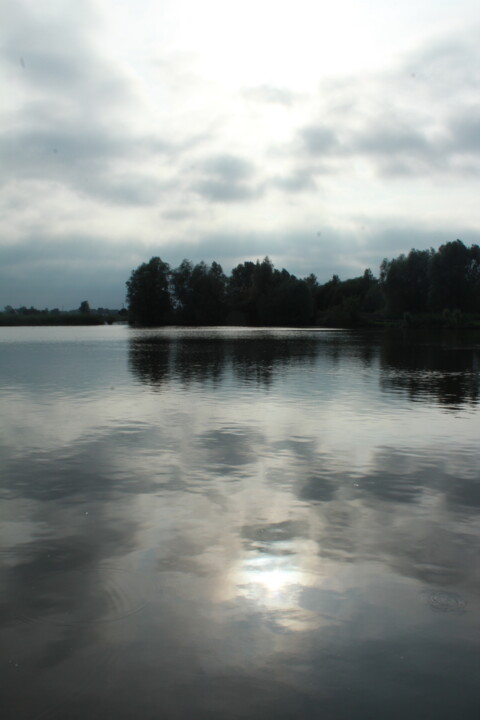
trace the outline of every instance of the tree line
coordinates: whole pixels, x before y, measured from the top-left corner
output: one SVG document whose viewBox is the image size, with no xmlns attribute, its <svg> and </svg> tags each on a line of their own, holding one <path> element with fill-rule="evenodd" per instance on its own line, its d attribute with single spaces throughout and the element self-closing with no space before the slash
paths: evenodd
<svg viewBox="0 0 480 720">
<path fill-rule="evenodd" d="M 397 317 L 405 313 L 437 313 L 442 311 L 468 313 L 480 313 L 480 248 L 477 244 L 467 248 L 462 241 L 458 240 L 441 245 L 438 251 L 432 249 L 420 251 L 412 249 L 407 256 L 403 254 L 395 259 L 382 261 L 380 272 L 380 281 L 385 300 L 385 311 L 387 315 Z"/>
<path fill-rule="evenodd" d="M 90 308 L 88 301 L 84 299 L 77 310 L 69 310 L 65 311 L 58 308 L 48 309 L 38 309 L 33 306 L 28 307 L 22 306 L 15 308 L 10 305 L 5 306 L 4 311 L 0 313 L 0 326 L 37 325 L 96 325 L 121 321 L 126 319 L 127 311 L 100 307 L 95 309 Z"/>
<path fill-rule="evenodd" d="M 467 248 L 460 239 L 443 245 L 437 250 L 412 250 L 393 259 L 383 259 L 377 279 L 369 268 L 358 277 L 342 281 L 336 274 L 326 283 L 320 285 L 314 273 L 300 279 L 285 269 L 278 270 L 267 256 L 263 260 L 241 262 L 227 276 L 217 262 L 195 264 L 185 258 L 174 270 L 158 256 L 133 270 L 127 284 L 127 304 L 130 323 L 144 326 L 179 325 L 220 325 L 224 324 L 262 326 L 350 325 L 381 318 L 406 318 L 409 314 L 440 313 L 453 317 L 455 313 L 480 313 L 480 249 L 477 244 Z"/>
</svg>

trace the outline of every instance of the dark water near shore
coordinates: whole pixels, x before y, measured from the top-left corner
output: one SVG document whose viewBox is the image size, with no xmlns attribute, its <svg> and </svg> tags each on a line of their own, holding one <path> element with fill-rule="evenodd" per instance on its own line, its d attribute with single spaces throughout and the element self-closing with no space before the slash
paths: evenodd
<svg viewBox="0 0 480 720">
<path fill-rule="evenodd" d="M 1 720 L 128 718 L 220 719 L 313 718 L 332 720 L 476 717 L 480 714 L 479 672 L 480 668 L 480 334 L 441 333 L 434 336 L 337 331 L 240 330 L 138 331 L 116 326 L 85 328 L 0 328 L 0 578 Z"/>
</svg>

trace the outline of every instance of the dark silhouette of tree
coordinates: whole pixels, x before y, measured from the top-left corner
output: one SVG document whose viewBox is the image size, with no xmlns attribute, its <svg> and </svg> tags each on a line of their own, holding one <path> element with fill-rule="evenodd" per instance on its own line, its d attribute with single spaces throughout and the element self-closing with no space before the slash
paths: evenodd
<svg viewBox="0 0 480 720">
<path fill-rule="evenodd" d="M 321 286 L 313 273 L 300 280 L 285 269 L 277 270 L 269 258 L 237 264 L 227 279 L 219 263 L 209 265 L 202 261 L 195 264 L 185 258 L 173 271 L 156 256 L 134 270 L 127 284 L 130 322 L 146 325 L 178 324 L 187 325 L 211 325 L 215 324 L 304 326 L 311 323 L 328 325 L 353 326 L 384 314 L 411 322 L 412 315 L 442 311 L 446 322 L 453 324 L 463 321 L 462 312 L 480 312 L 480 249 L 476 244 L 468 248 L 459 240 L 441 246 L 438 250 L 412 250 L 393 259 L 383 259 L 378 280 L 368 267 L 362 275 L 343 281 L 336 275 Z M 26 308 L 19 308 L 15 314 L 30 313 Z"/>
<path fill-rule="evenodd" d="M 85 301 L 82 301 L 79 308 L 79 312 L 83 314 L 89 314 L 90 312 L 90 308 L 89 304 L 87 300 L 83 300 Z"/>
<path fill-rule="evenodd" d="M 175 316 L 177 321 L 182 324 L 203 325 L 220 324 L 224 322 L 226 314 L 226 278 L 220 265 L 214 261 L 210 267 L 203 261 L 195 265 L 185 259 L 172 274 L 172 282 L 175 298 Z"/>
<path fill-rule="evenodd" d="M 255 292 L 254 285 L 255 263 L 248 261 L 236 266 L 231 272 L 230 276 L 227 280 L 226 290 L 230 321 L 240 324 L 255 324 Z"/>
<path fill-rule="evenodd" d="M 341 291 L 341 282 L 339 276 L 335 274 L 332 276 L 331 280 L 320 286 L 316 294 L 316 309 L 319 311 L 324 311 L 330 308 L 341 304 L 343 297 Z"/>
<path fill-rule="evenodd" d="M 370 269 L 366 269 L 363 275 L 342 282 L 338 275 L 334 275 L 331 280 L 318 288 L 315 294 L 315 305 L 319 320 L 328 325 L 342 325 L 351 326 L 360 323 L 360 313 L 375 313 L 382 310 L 384 303 L 384 297 L 379 285 L 379 281 L 374 276 Z"/>
<path fill-rule="evenodd" d="M 232 322 L 236 320 L 251 325 L 307 325 L 312 321 L 313 307 L 313 294 L 317 285 L 316 278 L 313 274 L 305 280 L 299 280 L 285 269 L 278 271 L 269 258 L 265 257 L 262 261 L 243 263 L 234 268 L 227 282 L 227 295 Z"/>
<path fill-rule="evenodd" d="M 317 278 L 315 274 L 311 273 L 309 276 L 303 279 L 306 284 L 307 284 L 311 291 L 312 295 L 316 292 L 319 286 Z"/>
<path fill-rule="evenodd" d="M 460 239 L 443 245 L 436 251 L 432 249 L 421 251 L 412 249 L 407 256 L 403 255 L 391 260 L 386 259 L 382 262 L 380 280 L 386 303 L 385 309 L 387 314 L 396 317 L 406 313 L 442 312 L 472 312 L 480 310 L 480 248 L 474 244 L 468 249 Z"/>
<path fill-rule="evenodd" d="M 430 269 L 430 306 L 432 310 L 441 311 L 442 309 L 468 311 L 469 290 L 468 285 L 468 273 L 471 257 L 471 253 L 460 239 L 442 245 L 432 258 Z"/>
<path fill-rule="evenodd" d="M 193 292 L 192 283 L 193 263 L 185 258 L 178 267 L 172 271 L 171 279 L 174 298 L 175 317 L 179 323 L 190 324 L 194 323 L 193 300 L 192 296 Z"/>
<path fill-rule="evenodd" d="M 386 302 L 386 311 L 388 315 L 399 316 L 406 312 L 425 312 L 428 307 L 431 265 L 434 255 L 434 250 L 421 251 L 412 249 L 407 257 L 403 254 L 392 260 L 383 260 L 381 267 L 380 279 Z"/>
<path fill-rule="evenodd" d="M 472 245 L 470 249 L 470 258 L 466 270 L 466 274 L 467 292 L 469 309 L 473 312 L 480 312 L 480 247 L 477 245 Z"/>
<path fill-rule="evenodd" d="M 312 322 L 313 302 L 311 289 L 308 283 L 291 275 L 284 269 L 280 271 L 274 269 L 269 279 L 269 286 L 264 287 L 258 298 L 258 319 L 260 324 L 270 325 L 304 326 Z"/>
<path fill-rule="evenodd" d="M 172 300 L 169 289 L 170 275 L 170 269 L 168 264 L 164 262 L 158 257 L 152 257 L 148 263 L 144 263 L 133 271 L 127 283 L 127 298 L 129 317 L 130 321 L 136 324 L 147 326 L 157 326 L 165 324 L 168 320 L 172 305 Z"/>
</svg>

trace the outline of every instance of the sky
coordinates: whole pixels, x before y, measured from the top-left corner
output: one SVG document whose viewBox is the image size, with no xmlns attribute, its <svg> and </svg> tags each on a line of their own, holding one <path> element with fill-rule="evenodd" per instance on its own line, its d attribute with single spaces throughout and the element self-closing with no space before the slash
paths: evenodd
<svg viewBox="0 0 480 720">
<path fill-rule="evenodd" d="M 343 279 L 358 276 L 368 267 L 377 275 L 382 259 L 460 239 L 467 245 L 480 242 L 480 7 L 478 0 L 335 0 L 241 0 L 21 0 L 2 0 L 0 7 L 0 305 L 77 308 L 85 298 L 92 307 L 121 307 L 125 300 L 125 284 L 133 268 L 157 255 L 175 268 L 185 257 L 193 261 L 219 262 L 227 273 L 240 262 L 269 256 L 276 266 L 302 277 L 314 272 L 322 283 L 336 273 Z"/>
</svg>

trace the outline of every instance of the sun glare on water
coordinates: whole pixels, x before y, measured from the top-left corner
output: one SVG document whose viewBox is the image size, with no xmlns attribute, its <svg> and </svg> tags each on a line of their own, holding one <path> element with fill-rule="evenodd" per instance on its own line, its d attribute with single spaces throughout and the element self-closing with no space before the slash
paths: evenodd
<svg viewBox="0 0 480 720">
<path fill-rule="evenodd" d="M 275 608 L 287 607 L 296 603 L 296 597 L 302 585 L 302 576 L 300 571 L 289 559 L 268 556 L 247 559 L 239 570 L 237 578 L 237 587 L 244 596 L 260 604 Z"/>
</svg>

